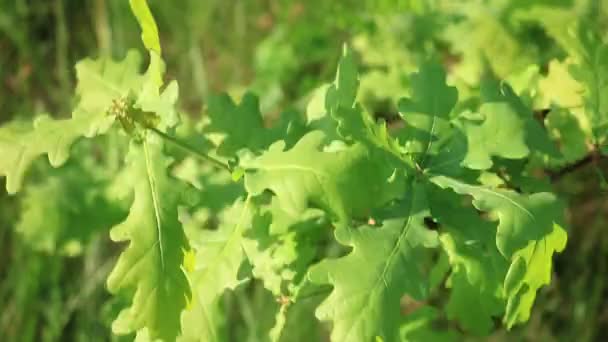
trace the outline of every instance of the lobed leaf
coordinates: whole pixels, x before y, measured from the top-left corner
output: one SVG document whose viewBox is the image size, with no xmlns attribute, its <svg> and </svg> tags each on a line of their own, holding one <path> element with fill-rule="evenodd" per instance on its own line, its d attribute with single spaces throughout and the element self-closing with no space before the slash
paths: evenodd
<svg viewBox="0 0 608 342">
<path fill-rule="evenodd" d="M 112 328 L 116 334 L 125 334 L 147 328 L 150 338 L 173 341 L 180 332 L 180 313 L 186 306 L 191 295 L 190 286 L 183 270 L 184 255 L 190 248 L 177 215 L 181 184 L 167 175 L 167 168 L 170 160 L 163 155 L 161 143 L 147 140 L 143 145 L 132 145 L 128 158 L 128 167 L 131 173 L 134 198 L 130 213 L 125 221 L 113 228 L 109 234 L 115 242 L 130 241 L 129 245 L 119 258 L 107 281 L 108 288 L 113 294 L 126 290 L 134 293 L 131 306 L 121 312 L 114 322 Z"/>
<path fill-rule="evenodd" d="M 539 193 L 528 195 L 518 194 L 512 191 L 498 190 L 480 186 L 466 184 L 454 179 L 443 176 L 434 176 L 430 180 L 441 187 L 450 188 L 458 193 L 473 196 L 473 205 L 479 210 L 492 214 L 498 221 L 498 226 L 496 234 L 496 245 L 502 256 L 508 260 L 510 264 L 503 283 L 505 298 L 507 302 L 506 312 L 503 318 L 509 328 L 519 322 L 524 322 L 529 318 L 530 310 L 538 289 L 550 282 L 551 259 L 554 253 L 562 251 L 566 243 L 566 234 L 558 224 L 562 214 L 562 208 L 554 195 L 547 193 Z"/>
<path fill-rule="evenodd" d="M 235 157 L 241 150 L 247 150 L 258 153 L 268 148 L 270 144 L 280 139 L 285 140 L 290 146 L 301 137 L 307 129 L 297 113 L 289 111 L 282 113 L 278 121 L 271 127 L 267 127 L 259 107 L 259 98 L 251 93 L 246 93 L 238 105 L 226 94 L 217 95 L 209 97 L 207 113 L 210 119 L 210 123 L 204 130 L 209 133 L 219 133 L 224 136 L 217 149 L 217 154 L 226 157 Z"/>
<path fill-rule="evenodd" d="M 320 130 L 306 134 L 291 150 L 284 151 L 285 144 L 282 140 L 273 144 L 268 151 L 256 158 L 244 162 L 240 165 L 248 171 L 245 176 L 245 187 L 251 195 L 258 195 L 267 190 L 271 190 L 277 197 L 281 206 L 288 214 L 296 216 L 312 205 L 322 208 L 330 213 L 333 221 L 346 224 L 351 217 L 367 217 L 372 209 L 386 203 L 399 193 L 399 177 L 392 177 L 396 171 L 393 166 L 385 160 L 370 154 L 369 150 L 360 144 L 346 147 L 341 147 L 334 151 L 321 151 L 325 136 Z"/>
<path fill-rule="evenodd" d="M 108 198 L 104 193 L 108 184 L 108 179 L 97 175 L 92 168 L 79 164 L 72 163 L 59 170 L 45 170 L 47 176 L 38 182 L 28 184 L 20 198 L 20 217 L 15 226 L 15 230 L 20 233 L 25 243 L 34 250 L 50 253 L 64 254 L 70 256 L 79 255 L 91 237 L 120 221 L 125 215 L 119 206 Z"/>
<path fill-rule="evenodd" d="M 18 124 L 6 125 L 0 128 L 0 153 L 3 157 L 0 161 L 0 176 L 7 176 L 7 192 L 13 194 L 19 191 L 26 173 L 33 161 L 42 155 L 48 155 L 49 162 L 54 167 L 59 167 L 68 159 L 71 147 L 80 137 L 90 137 L 106 133 L 115 119 L 105 113 L 112 103 L 112 100 L 126 95 L 133 91 L 137 91 L 142 84 L 142 77 L 137 71 L 142 60 L 136 52 L 130 51 L 124 60 L 116 62 L 106 58 L 101 58 L 97 60 L 86 59 L 76 64 L 76 70 L 78 83 L 76 90 L 79 100 L 70 119 L 52 119 L 47 116 L 41 116 L 35 120 L 33 126 L 29 126 Z"/>
<path fill-rule="evenodd" d="M 224 214 L 220 228 L 216 231 L 203 231 L 199 239 L 193 241 L 195 251 L 194 268 L 189 273 L 193 290 L 193 300 L 190 307 L 182 313 L 183 333 L 180 337 L 179 341 L 194 341 L 217 342 L 224 341 L 220 320 L 221 316 L 217 313 L 221 298 L 226 290 L 236 288 L 242 281 L 238 276 L 238 271 L 245 258 L 243 247 L 245 231 L 250 230 L 255 212 L 252 204 L 248 200 L 244 202 L 238 201 Z"/>
<path fill-rule="evenodd" d="M 427 281 L 422 272 L 419 253 L 426 247 L 433 247 L 437 245 L 437 234 L 427 229 L 424 224 L 424 218 L 429 215 L 428 206 L 424 184 L 413 182 L 404 201 L 384 218 L 381 227 L 364 226 L 348 229 L 339 230 L 336 235 L 339 242 L 352 247 L 352 252 L 342 258 L 325 260 L 313 267 L 309 276 L 313 282 L 333 285 L 334 289 L 317 310 L 317 317 L 322 320 L 329 320 L 333 322 L 332 341 L 372 341 L 378 338 L 388 342 L 398 340 L 401 297 L 405 294 L 422 301 L 427 295 Z"/>
<path fill-rule="evenodd" d="M 463 129 L 467 137 L 468 142 L 467 144 L 468 148 L 466 156 L 462 165 L 472 169 L 481 170 L 485 170 L 491 168 L 492 164 L 492 157 L 499 157 L 513 159 L 519 159 L 527 157 L 530 151 L 525 141 L 525 130 L 524 123 L 512 107 L 505 103 L 486 103 L 481 106 L 480 113 L 485 119 L 481 122 L 477 122 L 473 120 L 462 119 Z M 505 144 L 506 140 L 510 143 Z"/>
<path fill-rule="evenodd" d="M 535 119 L 532 111 L 506 82 L 502 82 L 495 79 L 488 79 L 481 83 L 481 97 L 483 102 L 488 103 L 503 103 L 508 105 L 519 116 L 518 120 L 523 129 L 525 137 L 525 142 L 530 151 L 543 154 L 552 157 L 560 157 L 560 153 L 555 145 L 551 140 L 545 128 Z"/>
<path fill-rule="evenodd" d="M 494 326 L 493 318 L 504 313 L 505 301 L 503 293 L 503 283 L 509 264 L 508 260 L 500 253 L 496 245 L 496 224 L 482 218 L 473 207 L 464 205 L 461 196 L 449 190 L 440 189 L 434 186 L 428 187 L 431 213 L 440 225 L 440 237 L 441 245 L 447 256 L 451 269 L 451 273 L 446 285 L 451 288 L 446 308 L 448 318 L 458 320 L 463 328 L 478 335 L 484 335 L 490 332 Z"/>
<path fill-rule="evenodd" d="M 406 145 L 406 150 L 414 155 L 422 168 L 426 166 L 431 156 L 436 154 L 442 144 L 449 137 L 450 127 L 448 122 L 450 113 L 459 98 L 457 88 L 447 85 L 445 72 L 439 64 L 432 62 L 427 62 L 421 66 L 418 72 L 411 75 L 412 92 L 412 98 L 402 98 L 398 103 L 399 113 L 406 124 L 406 128 L 401 132 L 400 137 Z"/>
</svg>

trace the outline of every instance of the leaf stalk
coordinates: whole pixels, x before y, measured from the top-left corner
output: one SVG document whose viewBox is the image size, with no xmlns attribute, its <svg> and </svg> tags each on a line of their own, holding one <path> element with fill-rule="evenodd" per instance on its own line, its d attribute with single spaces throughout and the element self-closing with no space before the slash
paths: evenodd
<svg viewBox="0 0 608 342">
<path fill-rule="evenodd" d="M 206 161 L 210 162 L 214 165 L 231 173 L 232 173 L 231 167 L 226 163 L 216 158 L 209 155 L 198 150 L 194 147 L 176 138 L 161 131 L 154 127 L 148 126 L 147 129 L 153 132 L 162 138 L 168 141 L 181 148 L 189 153 L 194 155 Z"/>
</svg>

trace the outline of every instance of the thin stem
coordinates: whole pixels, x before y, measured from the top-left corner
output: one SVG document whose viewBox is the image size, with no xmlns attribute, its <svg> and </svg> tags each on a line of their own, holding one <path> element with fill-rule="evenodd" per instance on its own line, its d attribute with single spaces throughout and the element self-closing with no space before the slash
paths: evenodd
<svg viewBox="0 0 608 342">
<path fill-rule="evenodd" d="M 191 43 L 191 47 L 189 51 L 189 56 L 193 71 L 192 75 L 194 85 L 200 97 L 206 101 L 209 90 L 207 78 L 207 73 L 205 67 L 205 63 L 203 55 L 200 44 L 195 39 Z"/>
<path fill-rule="evenodd" d="M 101 55 L 106 56 L 111 56 L 111 50 L 112 32 L 109 23 L 108 17 L 106 0 L 95 0 L 95 4 L 93 18 L 98 48 Z"/>
<path fill-rule="evenodd" d="M 69 86 L 70 79 L 68 71 L 69 70 L 68 63 L 68 54 L 67 54 L 69 43 L 69 38 L 65 14 L 65 7 L 64 0 L 55 0 L 53 8 L 56 21 L 55 27 L 56 35 L 56 49 L 55 53 L 56 63 L 56 70 L 62 97 L 69 92 L 70 84 Z"/>
<path fill-rule="evenodd" d="M 323 295 L 330 293 L 332 289 L 328 287 L 329 288 L 323 288 L 306 293 L 302 295 L 295 296 L 295 300 L 304 300 Z"/>
<path fill-rule="evenodd" d="M 194 155 L 200 158 L 210 162 L 216 166 L 220 168 L 224 169 L 229 172 L 232 172 L 230 166 L 224 162 L 211 156 L 199 151 L 194 147 L 171 136 L 153 127 L 146 127 L 150 130 L 158 135 L 162 138 L 171 142 L 177 146 Z"/>
</svg>

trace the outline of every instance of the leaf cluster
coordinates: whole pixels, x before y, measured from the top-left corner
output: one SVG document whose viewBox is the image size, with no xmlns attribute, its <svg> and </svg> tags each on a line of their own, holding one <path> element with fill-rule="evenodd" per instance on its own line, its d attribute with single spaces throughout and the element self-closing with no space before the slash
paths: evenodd
<svg viewBox="0 0 608 342">
<path fill-rule="evenodd" d="M 315 90 L 304 117 L 294 111 L 286 111 L 270 125 L 261 113 L 258 97 L 248 92 L 237 101 L 226 95 L 214 95 L 208 102 L 206 122 L 194 122 L 177 114 L 178 83 L 166 83 L 158 28 L 145 0 L 129 1 L 142 30 L 142 40 L 150 58 L 146 70 L 140 73 L 141 57 L 132 51 L 122 60 L 86 60 L 78 64 L 77 102 L 70 119 L 56 120 L 41 116 L 33 125 L 14 123 L 0 127 L 0 175 L 6 176 L 8 193 L 19 191 L 28 170 L 37 158 L 46 154 L 53 168 L 64 164 L 72 151 L 75 161 L 24 192 L 22 218 L 17 228 L 31 244 L 48 251 L 67 248 L 75 230 L 83 235 L 83 222 L 94 223 L 94 231 L 112 226 L 109 232 L 112 241 L 125 243 L 106 284 L 109 292 L 128 299 L 112 325 L 113 333 L 135 335 L 136 340 L 191 341 L 224 341 L 230 334 L 223 311 L 227 296 L 257 282 L 278 301 L 272 308 L 275 318 L 267 333 L 272 341 L 291 340 L 291 326 L 314 315 L 318 320 L 331 323 L 331 341 L 458 340 L 463 332 L 482 336 L 492 331 L 499 320 L 508 328 L 528 321 L 538 290 L 551 282 L 552 257 L 564 249 L 567 241 L 562 205 L 545 179 L 533 178 L 527 170 L 540 163 L 555 166 L 582 158 L 580 148 L 556 144 L 550 129 L 559 126 L 562 142 L 572 139 L 580 146 L 590 140 L 595 154 L 606 153 L 606 119 L 601 94 L 605 86 L 601 71 L 608 66 L 606 50 L 599 37 L 580 28 L 581 42 L 572 47 L 575 61 L 552 63 L 548 75 L 539 81 L 540 99 L 554 106 L 546 126 L 535 118 L 529 99 L 493 74 L 482 80 L 476 93 L 462 96 L 437 60 L 424 60 L 408 78 L 408 93 L 397 98 L 398 125 L 377 120 L 360 101 L 360 80 L 355 52 L 344 46 L 334 81 Z M 108 171 L 97 174 L 87 161 L 87 139 L 113 140 L 121 156 L 105 160 Z M 570 102 L 551 81 L 552 77 L 568 78 L 567 92 L 585 105 L 576 117 L 566 111 Z M 576 133 L 565 128 L 572 119 L 588 124 Z M 412 313 L 404 314 L 408 302 L 421 306 Z M 446 329 L 431 329 L 440 320 L 448 321 Z M 229 171 L 212 169 L 215 164 Z"/>
</svg>

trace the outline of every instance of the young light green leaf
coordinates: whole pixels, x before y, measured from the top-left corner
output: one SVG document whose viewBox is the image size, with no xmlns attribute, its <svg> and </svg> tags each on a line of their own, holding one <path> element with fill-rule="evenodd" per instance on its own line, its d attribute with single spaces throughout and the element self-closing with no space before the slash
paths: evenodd
<svg viewBox="0 0 608 342">
<path fill-rule="evenodd" d="M 583 96 L 585 109 L 585 113 L 591 127 L 592 141 L 597 144 L 603 144 L 608 138 L 608 103 L 605 99 L 604 95 L 608 89 L 608 79 L 605 74 L 608 70 L 608 45 L 604 43 L 600 34 L 593 27 L 581 24 L 576 36 L 580 42 L 580 47 L 575 56 L 577 63 L 570 68 L 570 72 L 575 79 L 583 85 L 584 89 Z"/>
<path fill-rule="evenodd" d="M 283 210 L 275 197 L 270 204 L 261 208 L 260 217 L 256 218 L 252 227 L 243 242 L 243 247 L 249 261 L 253 268 L 252 272 L 254 277 L 261 280 L 266 288 L 277 298 L 283 295 L 291 295 L 315 255 L 321 229 L 328 228 L 320 210 L 310 209 L 297 216 L 292 216 Z"/>
<path fill-rule="evenodd" d="M 86 117 L 99 117 L 106 116 L 107 112 L 114 100 L 127 96 L 131 93 L 138 94 L 144 82 L 144 76 L 139 72 L 142 65 L 142 60 L 140 54 L 134 50 L 130 50 L 122 61 L 114 61 L 108 58 L 102 58 L 94 60 L 88 58 L 81 61 L 76 64 L 76 74 L 78 82 L 76 88 L 76 94 L 79 100 L 78 104 L 73 113 L 73 118 Z M 92 135 L 94 131 L 92 131 L 87 135 Z"/>
<path fill-rule="evenodd" d="M 539 92 L 538 104 L 539 108 L 548 108 L 556 106 L 572 110 L 577 109 L 583 109 L 584 105 L 584 101 L 583 97 L 584 91 L 584 85 L 579 82 L 569 73 L 569 69 L 573 67 L 574 63 L 572 59 L 568 59 L 563 62 L 556 60 L 549 61 L 547 76 L 539 80 L 538 88 Z M 589 123 L 580 122 L 585 126 Z M 582 115 L 579 119 L 583 119 Z"/>
<path fill-rule="evenodd" d="M 273 144 L 268 151 L 255 159 L 244 161 L 241 166 L 248 171 L 245 176 L 245 186 L 248 192 L 254 196 L 260 194 L 265 190 L 271 190 L 277 197 L 283 210 L 295 217 L 306 210 L 310 203 L 328 211 L 335 222 L 347 224 L 351 217 L 365 218 L 369 216 L 370 211 L 396 197 L 400 192 L 400 177 L 393 177 L 395 168 L 383 158 L 372 156 L 367 148 L 360 144 L 341 147 L 335 151 L 321 151 L 325 136 L 320 130 L 306 134 L 291 150 L 284 151 L 285 144 L 282 140 Z"/>
<path fill-rule="evenodd" d="M 181 184 L 167 175 L 167 168 L 170 161 L 162 153 L 162 145 L 150 138 L 141 145 L 133 144 L 128 157 L 128 166 L 131 171 L 134 196 L 134 200 L 129 214 L 125 221 L 113 228 L 110 235 L 115 242 L 130 241 L 128 247 L 120 256 L 116 265 L 107 280 L 108 288 L 113 294 L 125 290 L 134 292 L 131 306 L 121 312 L 111 327 L 116 334 L 125 334 L 147 328 L 151 339 L 161 339 L 165 341 L 174 341 L 180 330 L 180 313 L 185 308 L 190 297 L 190 286 L 183 270 L 184 255 L 189 249 L 187 240 L 177 216 Z"/>
<path fill-rule="evenodd" d="M 45 170 L 46 177 L 35 183 L 28 184 L 20 198 L 20 216 L 15 228 L 20 234 L 26 244 L 33 249 L 51 254 L 56 253 L 72 256 L 79 255 L 92 237 L 120 221 L 124 214 L 121 210 L 104 195 L 106 180 L 94 176 L 95 172 L 91 169 L 78 165 L 70 164 L 59 170 Z"/>
<path fill-rule="evenodd" d="M 218 328 L 220 324 L 216 311 L 222 296 L 227 289 L 234 289 L 243 281 L 238 278 L 238 272 L 245 257 L 242 245 L 244 232 L 250 229 L 255 212 L 254 208 L 249 199 L 244 202 L 240 200 L 222 216 L 220 228 L 216 231 L 203 231 L 199 239 L 193 240 L 193 246 L 196 251 L 194 267 L 189 273 L 193 289 L 193 303 L 182 315 L 183 333 L 179 341 L 221 342 L 225 340 L 222 336 L 222 332 Z"/>
<path fill-rule="evenodd" d="M 19 125 L 8 125 L 0 128 L 0 153 L 2 157 L 0 161 L 0 175 L 5 175 L 7 179 L 6 185 L 8 193 L 15 194 L 20 188 L 26 172 L 34 160 L 44 154 L 48 154 L 49 161 L 53 167 L 60 167 L 68 158 L 71 145 L 78 139 L 91 130 L 91 120 L 85 116 L 81 119 L 54 120 L 45 115 L 36 119 L 32 128 L 16 127 Z"/>
<path fill-rule="evenodd" d="M 149 8 L 146 0 L 130 0 L 129 2 L 132 10 L 142 30 L 142 40 L 146 49 L 154 51 L 160 55 L 161 53 L 161 48 L 159 38 L 158 28 L 153 16 Z"/>
<path fill-rule="evenodd" d="M 553 224 L 553 229 L 550 233 L 538 241 L 532 241 L 523 249 L 515 253 L 512 265 L 505 279 L 505 293 L 508 299 L 504 321 L 509 328 L 518 323 L 523 323 L 529 320 L 530 314 L 537 292 L 539 288 L 550 283 L 552 271 L 552 254 L 562 252 L 566 245 L 567 237 L 565 230 L 557 224 Z"/>
<path fill-rule="evenodd" d="M 7 191 L 12 194 L 16 193 L 20 188 L 26 172 L 33 161 L 46 153 L 52 166 L 57 167 L 63 164 L 68 158 L 72 144 L 82 137 L 92 137 L 105 133 L 114 121 L 114 117 L 105 114 L 111 105 L 113 99 L 125 96 L 130 92 L 138 90 L 142 84 L 142 77 L 137 71 L 142 60 L 136 52 L 132 51 L 127 54 L 124 60 L 116 62 L 105 58 L 101 58 L 97 60 L 86 59 L 76 64 L 76 70 L 78 83 L 76 90 L 79 100 L 70 119 L 55 120 L 43 115 L 34 121 L 33 127 L 17 123 L 0 127 L 0 153 L 3 157 L 0 161 L 0 176 L 7 176 Z"/>
<path fill-rule="evenodd" d="M 151 81 L 154 87 L 158 88 L 163 85 L 164 63 L 161 57 L 161 48 L 157 24 L 148 6 L 147 0 L 130 0 L 129 2 L 133 13 L 137 19 L 142 31 L 141 39 L 150 54 L 150 63 L 146 75 Z"/>
</svg>

